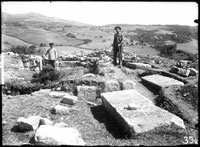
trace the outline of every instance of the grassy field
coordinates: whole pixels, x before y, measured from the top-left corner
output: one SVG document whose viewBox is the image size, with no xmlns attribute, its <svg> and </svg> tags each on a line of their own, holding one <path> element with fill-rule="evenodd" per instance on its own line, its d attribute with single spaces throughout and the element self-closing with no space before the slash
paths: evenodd
<svg viewBox="0 0 200 147">
<path fill-rule="evenodd" d="M 24 46 L 30 46 L 33 44 L 27 43 L 17 38 L 9 36 L 2 34 L 2 51 L 7 50 L 10 48 L 12 47 L 10 46 L 19 46 L 17 45 Z"/>
<path fill-rule="evenodd" d="M 186 52 L 193 53 L 194 54 L 198 53 L 198 41 L 194 39 L 194 40 L 191 41 L 187 43 L 177 44 L 177 49 L 182 50 Z"/>
<path fill-rule="evenodd" d="M 142 46 L 136 45 L 134 46 L 130 46 L 124 47 L 124 51 L 132 52 L 138 54 L 144 54 L 152 56 L 158 56 L 159 54 L 160 53 L 156 50 L 147 46 L 144 46 L 142 49 Z"/>
</svg>

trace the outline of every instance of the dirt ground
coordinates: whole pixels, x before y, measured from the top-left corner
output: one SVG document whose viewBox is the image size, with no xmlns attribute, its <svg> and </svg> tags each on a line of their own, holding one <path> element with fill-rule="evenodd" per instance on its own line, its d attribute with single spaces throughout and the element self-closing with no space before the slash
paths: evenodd
<svg viewBox="0 0 200 147">
<path fill-rule="evenodd" d="M 50 90 L 42 90 L 34 93 L 30 95 L 15 95 L 17 96 L 2 95 L 2 121 L 6 122 L 2 129 L 2 135 L 3 140 L 2 141 L 3 145 L 21 145 L 24 143 L 33 142 L 34 131 L 29 132 L 21 133 L 17 131 L 16 120 L 20 117 L 27 117 L 33 115 L 39 115 L 48 118 L 54 122 L 59 122 L 61 121 L 65 123 L 70 127 L 74 127 L 79 131 L 87 145 L 91 146 L 98 145 L 125 146 L 123 145 L 132 146 L 143 145 L 147 146 L 149 145 L 153 146 L 162 145 L 173 145 L 192 144 L 197 143 L 196 141 L 192 142 L 187 142 L 190 136 L 194 139 L 198 138 L 198 133 L 197 129 L 192 128 L 186 124 L 186 132 L 181 131 L 173 130 L 169 127 L 157 128 L 149 132 L 138 135 L 130 139 L 127 134 L 125 134 L 114 119 L 110 117 L 106 110 L 102 107 L 101 99 L 95 99 L 92 101 L 98 105 L 96 106 L 91 106 L 86 103 L 85 100 L 79 98 L 77 104 L 71 107 L 70 114 L 66 115 L 51 114 L 51 110 L 54 106 L 60 102 L 61 98 L 52 98 L 48 95 Z M 140 75 L 145 72 L 142 70 L 133 70 L 125 67 L 119 68 L 112 65 L 106 67 L 102 67 L 102 69 L 107 75 L 111 74 L 108 79 L 117 77 L 118 79 L 123 78 L 132 80 L 135 84 L 134 88 L 139 92 L 154 102 L 154 101 L 159 95 L 152 92 L 146 87 L 141 83 Z M 73 68 L 68 68 L 62 69 L 65 73 L 65 79 L 80 78 L 83 74 L 87 73 L 84 68 L 80 67 Z M 15 74 L 21 73 L 19 69 Z M 27 77 L 31 78 L 31 72 Z M 27 74 L 25 71 L 22 75 Z"/>
</svg>

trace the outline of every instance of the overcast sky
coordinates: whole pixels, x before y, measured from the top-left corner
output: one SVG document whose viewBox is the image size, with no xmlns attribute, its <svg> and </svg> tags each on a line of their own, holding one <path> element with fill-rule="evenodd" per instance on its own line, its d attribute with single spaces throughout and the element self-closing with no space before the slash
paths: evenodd
<svg viewBox="0 0 200 147">
<path fill-rule="evenodd" d="M 194 2 L 63 2 L 57 2 L 55 1 L 53 2 L 2 2 L 2 11 L 7 13 L 14 14 L 20 13 L 35 12 L 40 13 L 47 16 L 61 18 L 61 19 L 72 20 L 84 23 L 95 25 L 118 24 L 116 23 L 127 24 L 168 24 L 191 25 L 191 26 L 198 25 L 193 21 L 198 18 L 198 4 Z"/>
</svg>

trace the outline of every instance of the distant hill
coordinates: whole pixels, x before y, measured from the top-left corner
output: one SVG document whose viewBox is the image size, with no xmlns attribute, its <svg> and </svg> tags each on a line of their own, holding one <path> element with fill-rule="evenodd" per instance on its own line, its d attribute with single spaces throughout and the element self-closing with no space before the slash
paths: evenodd
<svg viewBox="0 0 200 147">
<path fill-rule="evenodd" d="M 177 43 L 180 50 L 192 50 L 195 52 L 199 51 L 196 46 L 198 38 L 198 26 L 192 26 L 170 25 L 151 25 L 129 24 L 111 24 L 100 26 L 96 26 L 74 21 L 61 19 L 52 17 L 48 17 L 38 13 L 29 12 L 31 13 L 19 14 L 12 14 L 2 13 L 2 34 L 9 36 L 10 37 L 4 37 L 4 46 L 8 48 L 12 45 L 16 45 L 16 43 L 23 44 L 23 42 L 39 46 L 48 46 L 49 42 L 53 42 L 57 46 L 69 46 L 85 48 L 89 49 L 102 48 L 110 48 L 113 41 L 114 29 L 115 26 L 121 26 L 124 35 L 124 39 L 127 46 L 131 48 L 136 45 L 141 46 L 153 47 L 162 45 L 170 41 Z"/>
<path fill-rule="evenodd" d="M 58 23 L 63 25 L 67 25 L 84 26 L 93 26 L 91 25 L 82 23 L 74 21 L 61 19 L 52 17 L 48 17 L 39 13 L 35 13 L 31 12 L 22 14 L 8 14 L 3 12 L 2 15 L 2 22 L 7 24 L 8 23 L 21 22 L 27 22 L 32 23 L 30 22 L 44 23 L 48 24 L 49 23 L 55 23 L 59 24 Z"/>
</svg>

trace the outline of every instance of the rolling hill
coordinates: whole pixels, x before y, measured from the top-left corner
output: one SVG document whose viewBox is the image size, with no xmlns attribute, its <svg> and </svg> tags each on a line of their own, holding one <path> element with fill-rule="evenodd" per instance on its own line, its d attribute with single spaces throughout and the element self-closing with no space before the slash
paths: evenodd
<svg viewBox="0 0 200 147">
<path fill-rule="evenodd" d="M 2 34 L 15 38 L 27 43 L 39 46 L 42 44 L 46 44 L 48 47 L 49 42 L 53 42 L 57 46 L 70 46 L 91 49 L 97 49 L 110 48 L 113 41 L 114 27 L 118 25 L 122 27 L 123 34 L 126 41 L 126 49 L 140 52 L 137 47 L 134 47 L 134 42 L 136 42 L 139 47 L 142 43 L 148 44 L 143 51 L 150 50 L 152 46 L 161 45 L 165 44 L 166 41 L 170 41 L 175 42 L 180 50 L 189 51 L 193 50 L 193 53 L 197 53 L 198 51 L 196 44 L 198 39 L 198 30 L 197 26 L 191 26 L 169 25 L 158 25 L 120 24 L 110 24 L 102 26 L 95 26 L 78 22 L 45 16 L 40 13 L 32 13 L 18 14 L 12 14 L 2 13 Z M 4 46 L 9 47 L 9 45 L 4 43 Z M 8 43 L 12 46 L 12 41 Z M 13 45 L 16 45 L 16 42 L 14 41 Z"/>
</svg>

